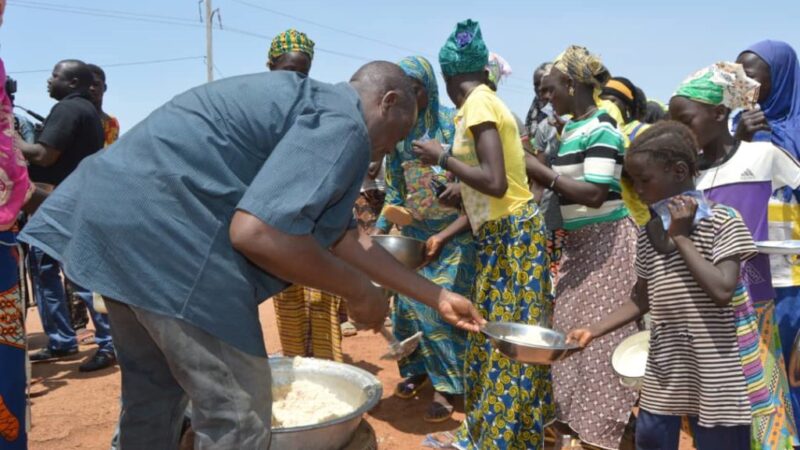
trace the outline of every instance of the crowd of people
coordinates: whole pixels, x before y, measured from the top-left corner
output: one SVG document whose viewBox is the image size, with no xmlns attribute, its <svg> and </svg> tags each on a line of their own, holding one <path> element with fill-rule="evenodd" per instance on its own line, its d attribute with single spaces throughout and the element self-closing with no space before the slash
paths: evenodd
<svg viewBox="0 0 800 450">
<path fill-rule="evenodd" d="M 418 349 L 397 363 L 401 378 L 392 395 L 411 400 L 431 384 L 433 395 L 422 421 L 448 421 L 461 397 L 466 417 L 459 428 L 432 437 L 438 445 L 461 449 L 544 449 L 546 437 L 558 448 L 677 450 L 680 430 L 691 435 L 698 450 L 789 450 L 800 447 L 800 388 L 791 384 L 794 341 L 800 330 L 800 265 L 795 257 L 760 254 L 757 240 L 800 240 L 800 67 L 795 51 L 785 42 L 765 40 L 687 76 L 666 105 L 648 98 L 644 89 L 617 73 L 586 47 L 572 45 L 533 72 L 535 99 L 523 121 L 496 95 L 512 67 L 489 49 L 477 21 L 459 22 L 441 48 L 438 62 L 453 109 L 442 103 L 434 64 L 423 56 L 367 63 L 347 83 L 329 84 L 313 80 L 314 41 L 293 28 L 277 36 L 268 48 L 267 71 L 205 84 L 178 95 L 120 137 L 118 121 L 102 109 L 107 77 L 100 67 L 73 59 L 57 62 L 47 86 L 56 103 L 38 131 L 13 116 L 10 92 L 4 91 L 0 141 L 0 313 L 0 449 L 26 449 L 26 361 L 45 362 L 75 355 L 79 344 L 94 342 L 98 350 L 79 370 L 98 371 L 118 363 L 122 373 L 121 412 L 113 449 L 176 448 L 189 420 L 197 449 L 265 449 L 270 445 L 270 366 L 258 317 L 258 304 L 273 298 L 283 354 L 342 360 L 342 337 L 391 324 L 398 340 L 422 333 Z M 488 320 L 529 324 L 563 331 L 579 348 L 553 366 L 524 364 L 495 351 L 480 329 Z M 622 340 L 644 328 L 651 330 L 646 373 L 640 391 L 622 385 L 610 365 L 611 353 Z M 426 264 L 416 272 L 407 269 L 369 237 L 390 232 L 425 242 Z M 27 266 L 47 345 L 27 356 L 20 265 Z M 84 332 L 85 314 L 93 320 L 94 336 Z M 397 292 L 391 304 L 380 285 Z"/>
</svg>

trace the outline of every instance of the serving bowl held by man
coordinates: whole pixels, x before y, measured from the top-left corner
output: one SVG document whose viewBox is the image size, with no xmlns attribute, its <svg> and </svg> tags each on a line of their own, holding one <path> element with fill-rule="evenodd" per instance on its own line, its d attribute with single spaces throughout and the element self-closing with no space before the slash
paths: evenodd
<svg viewBox="0 0 800 450">
<path fill-rule="evenodd" d="M 567 356 L 569 352 L 578 348 L 576 345 L 566 342 L 566 337 L 563 333 L 547 328 L 533 325 L 505 322 L 490 322 L 481 330 L 490 340 L 494 348 L 509 358 L 524 363 L 531 364 L 548 365 Z"/>
</svg>

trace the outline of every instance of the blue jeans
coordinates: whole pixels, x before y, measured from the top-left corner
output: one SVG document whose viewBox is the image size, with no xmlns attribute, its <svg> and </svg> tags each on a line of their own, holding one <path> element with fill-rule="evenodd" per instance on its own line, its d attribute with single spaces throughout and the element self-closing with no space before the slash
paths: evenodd
<svg viewBox="0 0 800 450">
<path fill-rule="evenodd" d="M 76 335 L 71 324 L 64 285 L 61 276 L 61 268 L 59 262 L 37 248 L 31 246 L 30 253 L 31 276 L 33 280 L 35 297 L 43 329 L 48 338 L 48 349 L 53 350 L 68 350 L 78 346 Z M 91 292 L 73 283 L 77 295 L 86 303 L 95 328 L 95 340 L 101 352 L 113 352 L 114 348 L 107 315 L 99 313 L 94 309 Z"/>
<path fill-rule="evenodd" d="M 157 314 L 105 298 L 112 322 L 122 377 L 122 401 L 118 446 L 123 450 L 177 448 L 189 399 L 193 406 L 190 415 L 195 436 L 195 448 L 221 450 L 265 450 L 270 446 L 271 378 L 268 359 L 243 352 L 183 320 Z"/>
<path fill-rule="evenodd" d="M 650 413 L 640 408 L 636 424 L 636 450 L 678 450 L 681 425 L 681 416 L 661 415 Z M 695 436 L 695 443 L 697 450 L 750 450 L 750 441 L 751 425 L 707 427 L 698 426 L 698 418 L 689 416 L 689 421 Z"/>
</svg>

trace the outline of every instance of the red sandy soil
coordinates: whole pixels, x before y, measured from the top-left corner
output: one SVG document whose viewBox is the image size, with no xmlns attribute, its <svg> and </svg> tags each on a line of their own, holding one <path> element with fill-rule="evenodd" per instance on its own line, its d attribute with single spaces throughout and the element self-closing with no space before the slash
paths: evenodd
<svg viewBox="0 0 800 450">
<path fill-rule="evenodd" d="M 94 354 L 95 346 L 81 346 L 79 355 L 58 362 L 33 365 L 32 404 L 32 427 L 29 437 L 31 450 L 108 450 L 119 412 L 120 374 L 118 367 L 91 373 L 80 373 L 77 368 L 84 360 Z M 463 418 L 463 411 L 459 404 L 452 420 L 438 424 L 427 424 L 422 419 L 433 393 L 429 387 L 415 399 L 404 400 L 391 396 L 394 387 L 400 380 L 395 363 L 378 359 L 386 351 L 386 344 L 381 337 L 370 332 L 360 332 L 357 336 L 344 339 L 343 348 L 348 363 L 358 366 L 376 375 L 383 383 L 384 393 L 382 402 L 366 416 L 375 431 L 380 450 L 402 450 L 422 448 L 421 444 L 427 433 L 455 429 Z M 268 301 L 259 308 L 269 354 L 281 351 L 275 323 L 272 302 Z M 43 346 L 46 340 L 41 331 L 41 326 L 36 310 L 32 309 L 28 318 L 29 348 L 34 351 Z"/>
</svg>

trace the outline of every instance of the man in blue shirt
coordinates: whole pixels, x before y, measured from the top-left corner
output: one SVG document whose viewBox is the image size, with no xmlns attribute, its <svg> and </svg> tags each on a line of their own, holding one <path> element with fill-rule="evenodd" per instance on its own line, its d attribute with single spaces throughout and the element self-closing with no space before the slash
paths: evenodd
<svg viewBox="0 0 800 450">
<path fill-rule="evenodd" d="M 203 448 L 268 448 L 271 408 L 269 371 L 257 309 L 259 303 L 295 282 L 348 298 L 349 314 L 355 321 L 377 329 L 388 313 L 388 301 L 370 279 L 433 306 L 449 322 L 473 332 L 484 322 L 468 300 L 436 286 L 404 267 L 357 229 L 351 212 L 370 159 L 377 160 L 406 136 L 417 117 L 412 85 L 399 67 L 387 62 L 372 62 L 359 69 L 349 83 L 328 85 L 288 71 L 232 77 L 192 89 L 168 102 L 120 138 L 109 151 L 87 158 L 41 207 L 19 237 L 61 261 L 68 277 L 106 298 L 122 375 L 121 448 L 158 448 L 177 442 L 185 402 L 191 398 L 197 443 Z"/>
</svg>

